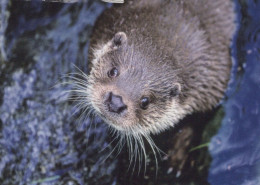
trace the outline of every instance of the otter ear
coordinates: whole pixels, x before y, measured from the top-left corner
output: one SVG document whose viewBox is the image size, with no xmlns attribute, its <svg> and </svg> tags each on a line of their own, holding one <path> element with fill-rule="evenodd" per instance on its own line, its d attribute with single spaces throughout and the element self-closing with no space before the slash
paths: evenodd
<svg viewBox="0 0 260 185">
<path fill-rule="evenodd" d="M 112 46 L 115 50 L 116 49 L 121 46 L 125 44 L 127 41 L 127 37 L 125 33 L 123 32 L 119 32 L 115 34 L 112 40 Z"/>
<path fill-rule="evenodd" d="M 181 84 L 177 83 L 172 85 L 174 86 L 173 87 L 170 91 L 170 96 L 173 97 L 174 97 L 180 94 L 181 92 Z"/>
</svg>

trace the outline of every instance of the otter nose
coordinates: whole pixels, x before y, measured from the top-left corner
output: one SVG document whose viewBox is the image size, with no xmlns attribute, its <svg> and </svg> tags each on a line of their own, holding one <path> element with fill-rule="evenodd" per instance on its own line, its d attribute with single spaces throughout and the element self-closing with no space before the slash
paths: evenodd
<svg viewBox="0 0 260 185">
<path fill-rule="evenodd" d="M 110 112 L 113 112 L 119 114 L 123 112 L 125 109 L 126 111 L 127 106 L 124 104 L 121 96 L 115 95 L 111 92 L 109 92 L 105 101 L 107 105 Z"/>
</svg>

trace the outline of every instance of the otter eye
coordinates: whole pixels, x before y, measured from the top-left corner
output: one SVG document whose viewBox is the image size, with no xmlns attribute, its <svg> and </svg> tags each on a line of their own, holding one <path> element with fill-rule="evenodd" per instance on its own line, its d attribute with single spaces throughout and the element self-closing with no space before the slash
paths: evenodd
<svg viewBox="0 0 260 185">
<path fill-rule="evenodd" d="M 141 98 L 140 108 L 141 107 L 143 109 L 147 109 L 148 105 L 149 105 L 150 101 L 148 97 L 145 97 Z"/>
<path fill-rule="evenodd" d="M 117 77 L 119 74 L 119 72 L 117 68 L 115 67 L 113 68 L 109 71 L 108 70 L 108 75 L 110 78 Z"/>
</svg>

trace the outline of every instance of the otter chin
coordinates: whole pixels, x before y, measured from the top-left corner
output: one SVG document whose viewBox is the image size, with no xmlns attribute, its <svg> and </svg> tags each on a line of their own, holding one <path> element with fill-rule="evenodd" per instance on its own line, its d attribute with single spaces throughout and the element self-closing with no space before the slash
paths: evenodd
<svg viewBox="0 0 260 185">
<path fill-rule="evenodd" d="M 141 1 L 128 1 L 122 5 L 116 5 L 104 12 L 97 21 L 91 37 L 89 55 L 89 74 L 86 78 L 88 84 L 84 88 L 84 100 L 91 111 L 98 115 L 113 128 L 127 135 L 143 135 L 156 134 L 174 126 L 187 115 L 197 112 L 205 112 L 216 106 L 223 97 L 230 76 L 231 60 L 229 46 L 235 29 L 233 7 L 231 2 L 226 0 L 217 1 L 211 0 L 202 1 L 186 0 L 167 1 L 159 0 Z"/>
</svg>

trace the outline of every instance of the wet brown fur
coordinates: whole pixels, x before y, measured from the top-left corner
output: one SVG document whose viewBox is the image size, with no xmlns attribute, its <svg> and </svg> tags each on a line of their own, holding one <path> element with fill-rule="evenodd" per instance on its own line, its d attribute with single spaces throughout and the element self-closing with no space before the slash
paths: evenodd
<svg viewBox="0 0 260 185">
<path fill-rule="evenodd" d="M 90 82 L 91 87 L 92 99 L 95 103 L 94 107 L 103 117 L 108 123 L 119 125 L 125 123 L 124 128 L 134 123 L 139 124 L 145 128 L 156 122 L 158 125 L 152 129 L 144 132 L 150 132 L 157 133 L 175 124 L 186 115 L 194 112 L 205 111 L 213 108 L 223 97 L 229 79 L 231 66 L 231 59 L 229 49 L 231 39 L 235 29 L 232 1 L 226 0 L 141 0 L 139 1 L 128 1 L 122 5 L 116 5 L 104 12 L 95 25 L 90 45 L 89 61 L 91 70 L 90 75 Z M 121 118 L 109 116 L 107 112 L 100 110 L 102 106 L 102 97 L 107 90 L 114 91 L 122 96 L 126 104 L 130 104 L 129 108 L 131 112 L 128 116 Z M 127 43 L 120 47 L 113 49 L 109 43 L 117 32 L 124 32 L 127 37 Z M 140 96 L 147 93 L 150 97 L 152 93 L 155 100 L 146 111 L 140 110 L 138 103 Z M 114 82 L 107 78 L 107 72 L 113 65 L 113 61 L 118 65 L 121 71 L 117 81 Z M 177 86 L 181 92 L 172 98 L 169 91 Z M 94 53 L 98 50 L 103 50 L 102 54 L 98 53 L 99 59 Z M 107 49 L 101 48 L 108 44 Z M 159 122 L 163 122 L 161 128 Z"/>
</svg>

